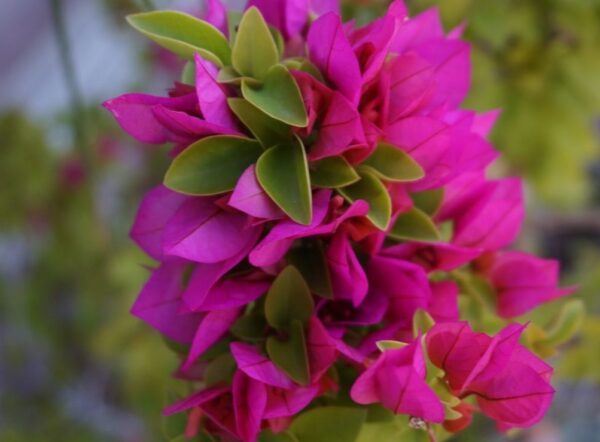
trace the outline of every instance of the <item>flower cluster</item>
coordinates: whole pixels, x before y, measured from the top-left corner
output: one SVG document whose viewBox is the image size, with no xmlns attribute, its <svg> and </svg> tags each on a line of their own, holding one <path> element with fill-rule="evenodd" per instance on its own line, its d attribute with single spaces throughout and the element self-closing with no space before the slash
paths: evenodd
<svg viewBox="0 0 600 442">
<path fill-rule="evenodd" d="M 130 236 L 158 263 L 131 311 L 184 349 L 177 375 L 194 383 L 197 392 L 166 409 L 167 414 L 189 410 L 186 436 L 226 441 L 285 440 L 311 441 L 329 440 L 326 431 L 338 431 L 339 440 L 366 440 L 373 425 L 393 431 L 416 431 L 438 440 L 467 426 L 476 410 L 494 419 L 501 430 L 532 425 L 541 419 L 552 401 L 551 368 L 518 341 L 525 327 L 511 321 L 540 304 L 573 292 L 557 287 L 558 264 L 519 252 L 502 250 L 518 235 L 524 217 L 522 185 L 518 178 L 488 179 L 485 171 L 498 155 L 486 139 L 498 112 L 480 114 L 458 108 L 469 88 L 469 48 L 457 30 L 445 35 L 435 9 L 410 19 L 402 1 L 393 1 L 385 16 L 363 27 L 341 22 L 336 1 L 249 0 L 244 14 L 228 13 L 218 0 L 211 0 L 203 21 L 179 12 L 161 11 L 133 15 L 128 20 L 138 31 L 187 60 L 182 76 L 166 97 L 130 93 L 104 103 L 125 131 L 146 144 L 174 143 L 173 160 L 161 185 L 148 192 L 140 207 Z M 469 322 L 481 329 L 489 326 L 491 316 L 495 336 L 472 331 Z"/>
</svg>

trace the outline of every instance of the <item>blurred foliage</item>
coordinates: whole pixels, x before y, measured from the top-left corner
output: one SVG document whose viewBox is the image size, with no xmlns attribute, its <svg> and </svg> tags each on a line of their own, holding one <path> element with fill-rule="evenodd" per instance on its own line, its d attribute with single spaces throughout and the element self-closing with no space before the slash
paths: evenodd
<svg viewBox="0 0 600 442">
<path fill-rule="evenodd" d="M 0 442 L 163 441 L 159 411 L 165 405 L 170 373 L 177 361 L 157 334 L 129 315 L 129 309 L 147 274 L 145 266 L 153 265 L 126 237 L 142 193 L 159 180 L 165 168 L 164 150 L 144 150 L 124 138 L 96 103 L 86 111 L 86 146 L 77 146 L 54 135 L 69 132 L 72 122 L 70 114 L 60 115 L 50 121 L 33 121 L 17 109 L 0 113 L 0 175 L 3 183 L 0 197 Z M 536 204 L 556 211 L 566 208 L 573 216 L 591 208 L 592 183 L 588 171 L 598 156 L 598 135 L 594 126 L 600 106 L 600 0 L 407 0 L 413 12 L 438 4 L 447 30 L 466 22 L 465 36 L 473 43 L 473 89 L 466 106 L 482 110 L 504 108 L 493 136 L 494 144 L 506 154 L 505 167 L 512 173 L 525 175 L 534 188 Z M 565 353 L 557 361 L 557 374 L 564 380 L 600 382 L 600 250 L 598 246 L 600 231 L 592 229 L 585 232 L 530 230 L 529 241 L 570 263 L 569 281 L 582 285 L 578 296 L 584 300 L 589 314 L 577 338 L 561 345 Z M 381 13 L 388 3 L 384 0 L 346 0 L 344 14 L 354 13 L 362 23 Z M 124 0 L 101 0 L 116 20 L 147 2 Z M 461 440 L 474 441 L 493 430 L 489 421 L 478 419 L 468 433 L 461 434 Z M 544 306 L 533 320 L 543 326 L 558 314 L 564 303 Z M 148 79 L 153 68 L 146 61 L 137 81 Z M 158 55 L 151 61 L 169 67 Z M 90 157 L 89 165 L 80 158 L 84 152 Z"/>
</svg>

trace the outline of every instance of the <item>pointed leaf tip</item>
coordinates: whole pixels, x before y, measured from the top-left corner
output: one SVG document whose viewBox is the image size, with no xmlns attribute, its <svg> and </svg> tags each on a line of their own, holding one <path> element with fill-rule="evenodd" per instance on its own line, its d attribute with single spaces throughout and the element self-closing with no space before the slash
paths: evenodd
<svg viewBox="0 0 600 442">
<path fill-rule="evenodd" d="M 224 35 L 211 24 L 184 13 L 175 11 L 154 11 L 142 13 L 132 14 L 125 18 L 133 28 L 163 47 L 186 59 L 193 60 L 194 54 L 197 53 L 220 66 L 229 65 L 231 61 L 231 50 L 228 42 Z"/>
<path fill-rule="evenodd" d="M 193 195 L 213 195 L 233 190 L 239 178 L 246 169 L 257 161 L 263 151 L 261 145 L 255 140 L 234 136 L 213 136 L 201 140 L 191 145 L 179 155 L 173 161 L 166 174 L 164 182 L 165 186 L 177 192 Z"/>
<path fill-rule="evenodd" d="M 256 175 L 260 185 L 274 202 L 291 218 L 298 223 L 307 225 L 311 223 L 312 217 L 312 196 L 308 171 L 308 167 L 306 155 L 300 141 L 297 139 L 288 144 L 282 144 L 269 148 L 258 160 L 256 167 Z"/>
</svg>

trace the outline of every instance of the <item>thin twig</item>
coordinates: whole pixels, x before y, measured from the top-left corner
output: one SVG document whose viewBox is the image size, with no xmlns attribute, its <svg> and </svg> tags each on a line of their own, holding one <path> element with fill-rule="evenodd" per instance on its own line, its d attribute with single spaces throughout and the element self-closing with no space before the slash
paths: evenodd
<svg viewBox="0 0 600 442">
<path fill-rule="evenodd" d="M 91 172 L 91 160 L 86 131 L 86 123 L 85 110 L 81 93 L 78 84 L 69 41 L 64 20 L 62 0 L 50 0 L 52 16 L 55 31 L 55 35 L 61 61 L 61 65 L 70 97 L 71 117 L 75 144 L 80 153 L 85 168 L 88 173 Z"/>
</svg>

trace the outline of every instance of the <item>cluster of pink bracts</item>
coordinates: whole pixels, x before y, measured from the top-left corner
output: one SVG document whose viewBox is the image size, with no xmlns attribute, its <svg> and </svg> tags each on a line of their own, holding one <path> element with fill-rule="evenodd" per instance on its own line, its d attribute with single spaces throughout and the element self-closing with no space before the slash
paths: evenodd
<svg viewBox="0 0 600 442">
<path fill-rule="evenodd" d="M 441 202 L 430 214 L 436 226 L 451 226 L 445 241 L 394 241 L 366 218 L 370 205 L 361 199 L 349 203 L 333 189 L 312 188 L 312 221 L 306 225 L 291 220 L 264 192 L 256 177 L 254 165 L 246 169 L 232 192 L 211 196 L 188 196 L 159 185 L 145 196 L 131 232 L 132 238 L 158 263 L 131 311 L 171 340 L 186 345 L 187 352 L 176 375 L 200 384 L 199 392 L 168 408 L 166 414 L 190 409 L 187 434 L 192 437 L 200 426 L 213 435 L 253 442 L 262 429 L 282 431 L 317 398 L 333 394 L 349 396 L 356 404 L 378 403 L 397 414 L 406 414 L 454 432 L 467 426 L 475 409 L 494 419 L 502 430 L 533 425 L 543 417 L 553 398 L 552 368 L 518 342 L 524 327 L 509 320 L 572 290 L 557 288 L 558 264 L 516 251 L 503 251 L 518 235 L 524 216 L 522 186 L 519 179 L 486 179 L 485 171 L 498 155 L 485 138 L 498 113 L 479 114 L 458 108 L 469 88 L 469 46 L 460 39 L 460 29 L 445 36 L 435 10 L 410 19 L 402 2 L 395 0 L 385 16 L 361 29 L 341 22 L 336 1 L 249 0 L 272 26 L 282 32 L 288 54 L 307 57 L 320 71 L 325 83 L 305 72 L 290 70 L 301 91 L 310 124 L 294 132 L 312 143 L 307 153 L 309 163 L 333 156 L 343 156 L 350 164 L 359 165 L 372 153 L 378 142 L 386 142 L 407 152 L 426 172 L 423 178 L 409 183 L 385 182 L 392 204 L 392 222 L 411 211 L 418 195 L 440 192 Z M 143 143 L 176 143 L 175 156 L 203 137 L 221 134 L 247 136 L 246 130 L 227 105 L 231 87 L 216 81 L 217 67 L 197 55 L 195 86 L 177 83 L 167 98 L 129 93 L 104 103 L 125 130 Z M 301 383 L 266 355 L 263 343 L 268 336 L 286 337 L 268 325 L 253 339 L 245 339 L 231 330 L 261 302 L 279 273 L 289 265 L 289 252 L 316 239 L 322 245 L 334 297 L 326 298 L 313 293 L 314 309 L 303 327 L 310 377 Z M 455 275 L 459 268 L 477 275 L 495 289 L 496 315 L 509 324 L 493 337 L 472 330 L 458 306 L 460 288 Z M 236 361 L 233 376 L 208 383 L 205 370 L 222 354 L 211 350 L 220 347 Z M 428 359 L 454 401 L 452 420 L 426 369 Z M 217 0 L 211 1 L 205 19 L 226 33 L 226 13 Z M 423 334 L 413 332 L 413 317 L 418 310 L 427 312 L 436 323 Z M 351 369 L 355 376 L 349 386 L 330 374 L 337 365 Z M 382 340 L 408 343 L 381 351 L 376 344 Z"/>
</svg>

